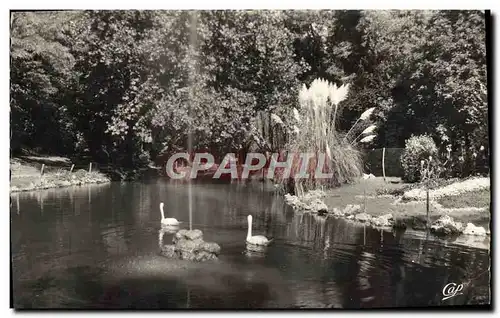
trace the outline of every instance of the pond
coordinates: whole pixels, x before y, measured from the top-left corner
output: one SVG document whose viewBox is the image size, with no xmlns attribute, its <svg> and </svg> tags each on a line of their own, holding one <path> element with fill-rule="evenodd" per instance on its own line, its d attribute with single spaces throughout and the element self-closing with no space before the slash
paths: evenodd
<svg viewBox="0 0 500 318">
<path fill-rule="evenodd" d="M 295 213 L 286 207 L 281 197 L 273 194 L 272 189 L 262 183 L 242 184 L 172 183 L 161 179 L 144 183 L 116 183 L 11 194 L 11 239 L 13 304 L 15 308 L 361 308 L 490 304 L 489 251 L 411 233 L 384 231 L 361 226 L 343 220 Z M 165 258 L 159 254 L 160 202 L 164 202 L 166 217 L 174 217 L 183 222 L 182 228 L 189 228 L 189 210 L 192 209 L 192 228 L 202 230 L 206 241 L 218 242 L 222 249 L 218 262 L 195 263 Z M 263 254 L 245 253 L 247 214 L 253 214 L 253 234 L 275 239 Z M 453 285 L 461 291 L 453 294 Z M 167 243 L 172 237 L 163 237 Z"/>
</svg>

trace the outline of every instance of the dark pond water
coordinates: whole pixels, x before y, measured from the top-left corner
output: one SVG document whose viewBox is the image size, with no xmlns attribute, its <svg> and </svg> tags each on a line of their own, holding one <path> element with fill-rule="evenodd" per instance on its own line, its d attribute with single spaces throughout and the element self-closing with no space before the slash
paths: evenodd
<svg viewBox="0 0 500 318">
<path fill-rule="evenodd" d="M 13 286 L 13 303 L 16 308 L 296 308 L 357 308 L 486 304 L 490 301 L 489 251 L 438 240 L 421 238 L 400 232 L 382 231 L 355 225 L 343 220 L 296 214 L 286 208 L 281 198 L 274 195 L 262 185 L 196 184 L 192 185 L 192 227 L 203 231 L 205 240 L 219 243 L 223 250 L 217 263 L 194 263 L 168 259 L 159 255 L 160 214 L 158 206 L 163 200 L 167 217 L 174 217 L 184 222 L 182 227 L 189 228 L 189 198 L 187 185 L 156 181 L 150 183 L 118 183 L 77 188 L 57 189 L 12 195 L 11 235 Z M 252 213 L 254 221 L 254 235 L 261 234 L 275 238 L 264 254 L 245 254 L 246 217 Z M 442 301 L 444 288 L 448 283 L 463 284 L 463 290 L 454 297 Z"/>
</svg>

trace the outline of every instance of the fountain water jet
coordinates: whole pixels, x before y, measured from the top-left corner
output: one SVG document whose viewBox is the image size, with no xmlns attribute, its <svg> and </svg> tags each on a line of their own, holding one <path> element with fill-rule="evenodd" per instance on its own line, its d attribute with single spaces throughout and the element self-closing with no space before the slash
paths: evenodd
<svg viewBox="0 0 500 318">
<path fill-rule="evenodd" d="M 190 57 L 189 61 L 190 65 L 189 70 L 189 92 L 190 96 L 189 100 L 192 101 L 188 107 L 188 113 L 191 118 L 192 114 L 192 102 L 194 101 L 195 77 L 197 72 L 196 65 L 197 67 L 196 58 L 197 34 L 197 12 L 193 10 L 194 11 L 190 11 L 190 37 L 189 41 L 190 45 L 190 52 L 189 50 Z M 190 181 L 188 184 L 188 193 L 189 225 L 189 229 L 193 231 L 192 224 L 192 208 L 193 210 L 192 201 L 192 186 Z M 188 127 L 188 144 L 187 146 L 189 154 L 192 154 L 193 145 L 192 144 L 192 127 Z"/>
</svg>

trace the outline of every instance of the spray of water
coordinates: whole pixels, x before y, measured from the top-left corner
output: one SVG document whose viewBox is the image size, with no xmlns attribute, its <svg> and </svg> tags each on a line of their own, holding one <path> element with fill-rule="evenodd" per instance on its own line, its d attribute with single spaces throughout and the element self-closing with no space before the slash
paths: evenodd
<svg viewBox="0 0 500 318">
<path fill-rule="evenodd" d="M 190 102 L 194 100 L 195 81 L 196 71 L 196 64 L 197 28 L 197 12 L 193 10 L 194 11 L 190 11 L 190 52 L 189 61 L 190 65 L 189 70 Z M 192 186 L 191 182 L 188 182 L 188 195 L 189 223 L 189 227 L 192 231 L 192 214 L 193 210 L 192 201 Z M 188 134 L 188 153 L 192 153 L 193 146 L 192 143 L 192 127 L 189 127 Z M 188 107 L 188 111 L 190 118 L 192 115 L 192 102 Z"/>
</svg>

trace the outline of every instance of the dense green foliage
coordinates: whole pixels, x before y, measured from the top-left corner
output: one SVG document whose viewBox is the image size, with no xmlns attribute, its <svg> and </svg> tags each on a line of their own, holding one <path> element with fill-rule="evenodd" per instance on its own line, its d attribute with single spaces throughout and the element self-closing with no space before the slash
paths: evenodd
<svg viewBox="0 0 500 318">
<path fill-rule="evenodd" d="M 40 152 L 74 155 L 88 154 L 96 161 L 123 167 L 138 167 L 161 159 L 161 155 L 187 148 L 190 140 L 195 149 L 208 149 L 216 155 L 229 151 L 245 153 L 253 146 L 261 150 L 277 150 L 286 144 L 289 134 L 275 129 L 270 126 L 270 114 L 290 116 L 292 107 L 298 107 L 298 92 L 302 84 L 308 85 L 316 78 L 324 78 L 333 83 L 350 85 L 349 94 L 339 105 L 336 117 L 339 131 L 347 131 L 366 109 L 376 107 L 374 117 L 377 127 L 373 147 L 402 147 L 411 135 L 430 134 L 441 150 L 450 143 L 454 153 L 472 163 L 469 148 L 488 154 L 488 110 L 486 96 L 485 14 L 477 11 L 324 11 L 89 11 L 11 13 L 11 126 L 13 151 L 35 149 Z"/>
<path fill-rule="evenodd" d="M 428 162 L 435 163 L 440 159 L 437 158 L 438 150 L 434 141 L 430 136 L 424 135 L 419 136 L 412 136 L 406 141 L 406 145 L 401 157 L 401 163 L 404 171 L 404 175 L 403 179 L 408 182 L 415 182 L 421 180 L 421 174 L 422 166 Z"/>
</svg>

